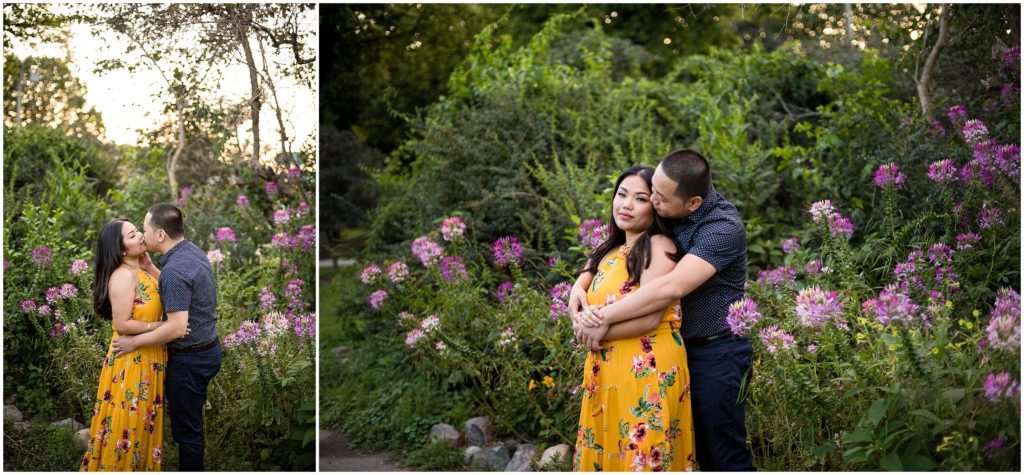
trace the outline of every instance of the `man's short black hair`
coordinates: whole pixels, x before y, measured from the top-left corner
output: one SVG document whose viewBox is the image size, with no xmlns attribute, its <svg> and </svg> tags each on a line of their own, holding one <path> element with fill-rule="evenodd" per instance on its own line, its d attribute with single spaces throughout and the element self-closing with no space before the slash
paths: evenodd
<svg viewBox="0 0 1024 475">
<path fill-rule="evenodd" d="M 695 196 L 699 196 L 705 200 L 711 188 L 711 171 L 707 160 L 697 151 L 690 149 L 681 149 L 668 153 L 660 162 L 661 167 L 666 176 L 677 183 L 676 195 L 684 199 Z"/>
<path fill-rule="evenodd" d="M 171 239 L 178 239 L 184 236 L 185 232 L 183 214 L 177 206 L 169 203 L 161 203 L 151 207 L 149 210 L 151 217 L 150 225 L 155 229 L 163 229 Z"/>
</svg>

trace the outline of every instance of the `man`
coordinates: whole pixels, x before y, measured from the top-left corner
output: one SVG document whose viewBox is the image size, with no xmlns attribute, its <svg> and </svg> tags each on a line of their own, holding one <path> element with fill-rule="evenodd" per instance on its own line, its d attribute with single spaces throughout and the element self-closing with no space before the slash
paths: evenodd
<svg viewBox="0 0 1024 475">
<path fill-rule="evenodd" d="M 220 371 L 222 355 L 216 325 L 217 320 L 216 305 L 217 296 L 213 270 L 205 253 L 186 238 L 182 212 L 176 206 L 164 203 L 152 206 L 144 219 L 144 238 L 149 249 L 163 254 L 159 260 L 163 270 L 157 270 L 150 260 L 146 270 L 158 276 L 160 295 L 168 323 L 153 331 L 134 336 L 123 336 L 114 341 L 115 352 L 118 356 L 144 346 L 168 345 L 168 362 L 165 379 L 165 388 L 173 438 L 179 447 L 179 471 L 203 471 L 204 461 L 203 409 L 206 403 L 207 389 L 210 380 Z"/>
<path fill-rule="evenodd" d="M 594 275 L 585 272 L 576 282 L 570 296 L 570 313 L 584 325 L 577 334 L 578 340 L 595 349 L 611 324 L 639 317 L 670 306 L 677 299 L 681 300 L 683 319 L 680 331 L 686 347 L 689 365 L 697 460 L 702 471 L 753 470 L 751 453 L 747 447 L 744 420 L 744 404 L 739 398 L 741 384 L 752 363 L 752 346 L 748 338 L 733 338 L 726 321 L 729 305 L 743 297 L 747 263 L 745 228 L 735 207 L 712 188 L 710 165 L 696 150 L 675 150 L 664 157 L 652 177 L 652 202 L 658 215 L 666 219 L 684 256 L 670 273 L 642 286 L 630 297 L 602 308 L 586 307 L 586 291 Z"/>
</svg>

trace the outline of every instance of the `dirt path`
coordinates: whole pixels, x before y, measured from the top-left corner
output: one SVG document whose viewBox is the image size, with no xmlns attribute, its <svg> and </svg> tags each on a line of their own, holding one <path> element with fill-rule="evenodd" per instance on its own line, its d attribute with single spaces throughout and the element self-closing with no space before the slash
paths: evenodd
<svg viewBox="0 0 1024 475">
<path fill-rule="evenodd" d="M 319 464 L 319 471 L 341 471 L 350 472 L 409 471 L 408 469 L 397 466 L 392 460 L 391 454 L 379 453 L 372 454 L 362 453 L 353 448 L 346 436 L 342 432 L 320 429 L 319 434 L 320 439 L 319 444 L 320 455 Z"/>
</svg>

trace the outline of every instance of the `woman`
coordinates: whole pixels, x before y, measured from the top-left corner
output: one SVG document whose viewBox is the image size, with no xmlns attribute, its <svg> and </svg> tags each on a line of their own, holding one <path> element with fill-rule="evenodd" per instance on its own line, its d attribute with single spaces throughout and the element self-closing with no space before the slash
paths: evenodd
<svg viewBox="0 0 1024 475">
<path fill-rule="evenodd" d="M 613 324 L 608 330 L 600 350 L 589 352 L 582 388 L 584 392 L 574 462 L 575 470 L 614 471 L 681 471 L 694 469 L 694 444 L 686 351 L 676 332 L 681 318 L 681 310 L 678 304 L 647 316 Z M 587 297 L 589 305 L 605 305 L 626 297 L 640 286 L 671 271 L 679 256 L 673 239 L 668 236 L 650 201 L 653 169 L 648 167 L 633 167 L 623 172 L 616 182 L 609 226 L 611 236 L 591 254 L 584 272 L 595 273 Z M 574 321 L 574 331 L 580 327 Z"/>
<path fill-rule="evenodd" d="M 116 358 L 111 347 L 103 363 L 90 430 L 89 444 L 81 465 L 81 471 L 160 471 L 162 459 L 164 404 L 164 374 L 168 351 L 162 346 L 144 347 Z M 104 226 L 100 233 L 95 254 L 95 282 L 93 292 L 94 311 L 101 317 L 112 320 L 113 332 L 112 341 L 122 335 L 134 335 L 154 330 L 162 325 L 162 309 L 158 288 L 159 270 L 153 265 L 142 233 L 129 221 L 115 219 Z"/>
</svg>

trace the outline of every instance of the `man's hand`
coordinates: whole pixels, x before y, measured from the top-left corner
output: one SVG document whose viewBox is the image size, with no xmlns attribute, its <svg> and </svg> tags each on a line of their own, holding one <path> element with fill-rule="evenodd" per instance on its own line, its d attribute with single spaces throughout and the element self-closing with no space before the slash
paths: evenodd
<svg viewBox="0 0 1024 475">
<path fill-rule="evenodd" d="M 115 358 L 134 351 L 139 347 L 134 341 L 136 337 L 132 336 L 121 336 L 112 342 L 112 346 L 114 350 L 114 356 Z"/>
<path fill-rule="evenodd" d="M 577 333 L 577 341 L 582 344 L 588 347 L 590 350 L 595 351 L 602 349 L 600 342 L 608 331 L 608 326 L 603 325 L 596 327 L 581 327 Z"/>
</svg>

